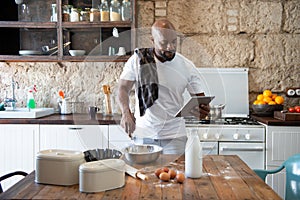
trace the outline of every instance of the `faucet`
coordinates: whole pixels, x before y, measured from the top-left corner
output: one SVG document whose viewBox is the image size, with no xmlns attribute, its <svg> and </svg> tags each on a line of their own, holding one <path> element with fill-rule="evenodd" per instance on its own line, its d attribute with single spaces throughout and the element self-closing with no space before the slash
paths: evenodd
<svg viewBox="0 0 300 200">
<path fill-rule="evenodd" d="M 12 89 L 12 98 L 8 98 L 7 95 L 7 90 L 6 92 L 6 96 L 4 100 L 5 103 L 11 103 L 12 110 L 15 110 L 16 108 L 16 103 L 17 101 L 15 97 L 15 90 L 16 86 L 18 90 L 19 89 L 19 85 L 17 81 L 14 81 L 13 77 L 12 79 L 11 85 Z"/>
</svg>

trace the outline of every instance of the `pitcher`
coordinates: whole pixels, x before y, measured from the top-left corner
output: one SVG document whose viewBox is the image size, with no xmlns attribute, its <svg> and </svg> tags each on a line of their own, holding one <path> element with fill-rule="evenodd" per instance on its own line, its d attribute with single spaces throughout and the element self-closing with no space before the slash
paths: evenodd
<svg viewBox="0 0 300 200">
<path fill-rule="evenodd" d="M 60 113 L 63 114 L 71 114 L 72 112 L 71 103 L 64 99 L 61 100 L 63 101 L 59 103 L 60 109 L 61 110 Z"/>
</svg>

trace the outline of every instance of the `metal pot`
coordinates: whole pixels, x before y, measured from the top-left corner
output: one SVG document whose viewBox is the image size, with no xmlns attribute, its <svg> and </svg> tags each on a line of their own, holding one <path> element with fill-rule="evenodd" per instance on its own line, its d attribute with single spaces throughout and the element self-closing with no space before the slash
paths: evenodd
<svg viewBox="0 0 300 200">
<path fill-rule="evenodd" d="M 210 110 L 209 115 L 208 115 L 210 120 L 216 120 L 221 118 L 222 116 L 222 111 L 225 107 L 225 104 L 221 104 L 219 105 L 215 105 L 210 107 Z"/>
</svg>

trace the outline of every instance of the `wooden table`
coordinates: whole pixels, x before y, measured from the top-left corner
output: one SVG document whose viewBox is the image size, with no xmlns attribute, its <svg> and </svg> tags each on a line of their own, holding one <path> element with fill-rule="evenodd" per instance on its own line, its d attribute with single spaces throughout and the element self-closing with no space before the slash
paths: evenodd
<svg viewBox="0 0 300 200">
<path fill-rule="evenodd" d="M 156 166 L 149 166 L 142 169 L 149 177 L 148 181 L 144 181 L 127 176 L 125 186 L 121 188 L 103 192 L 89 194 L 79 192 L 78 185 L 70 186 L 59 186 L 39 184 L 34 182 L 35 173 L 33 172 L 6 191 L 0 195 L 0 199 L 130 199 L 147 199 L 151 200 L 156 199 L 222 199 L 226 200 L 257 199 L 268 199 L 272 200 L 281 199 L 278 195 L 249 168 L 238 156 L 220 155 L 212 155 L 203 157 L 203 177 L 196 179 L 187 178 L 183 184 L 176 183 L 175 181 L 167 182 L 161 182 L 153 173 L 157 167 L 167 166 L 182 171 L 184 170 L 184 156 L 175 158 L 174 162 L 165 161 L 164 155 L 160 155 L 160 160 L 156 162 Z"/>
</svg>

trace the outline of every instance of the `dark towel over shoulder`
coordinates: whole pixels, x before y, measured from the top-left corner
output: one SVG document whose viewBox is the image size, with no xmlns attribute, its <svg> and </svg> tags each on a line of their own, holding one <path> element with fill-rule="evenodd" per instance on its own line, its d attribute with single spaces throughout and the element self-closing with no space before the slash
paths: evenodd
<svg viewBox="0 0 300 200">
<path fill-rule="evenodd" d="M 135 52 L 138 55 L 139 61 L 138 73 L 137 88 L 139 103 L 140 116 L 144 115 L 147 108 L 151 107 L 154 103 L 154 102 L 158 97 L 158 78 L 156 64 L 155 62 L 153 48 L 144 48 L 142 49 L 136 49 Z"/>
</svg>

